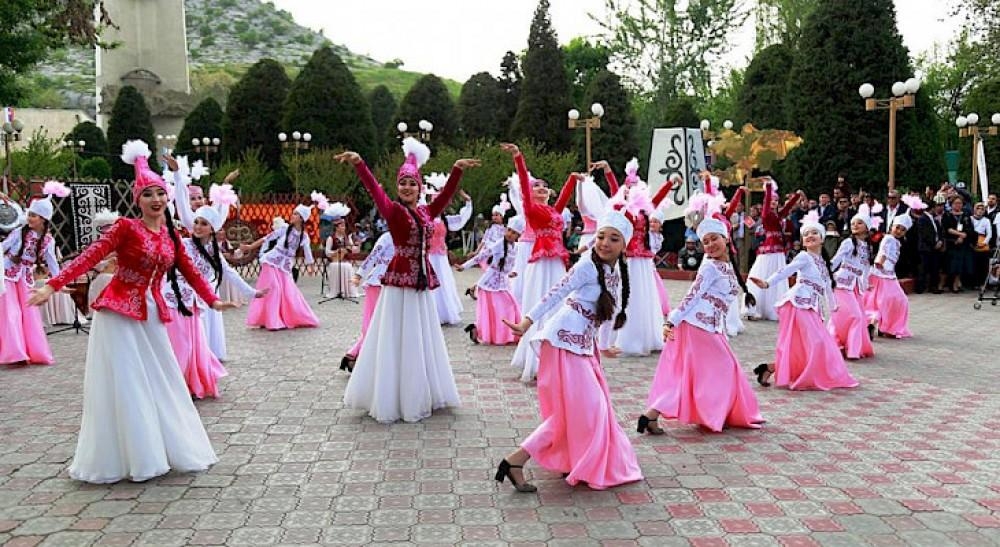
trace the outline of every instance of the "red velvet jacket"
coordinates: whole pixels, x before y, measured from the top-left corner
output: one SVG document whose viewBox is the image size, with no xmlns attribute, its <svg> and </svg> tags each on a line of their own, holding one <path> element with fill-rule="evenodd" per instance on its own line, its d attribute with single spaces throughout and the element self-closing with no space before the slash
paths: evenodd
<svg viewBox="0 0 1000 547">
<path fill-rule="evenodd" d="M 438 195 L 427 205 L 419 205 L 414 211 L 423 229 L 423 239 L 411 214 L 405 206 L 389 197 L 363 161 L 354 166 L 361 181 L 372 197 L 380 215 L 386 220 L 395 248 L 395 253 L 382 279 L 382 285 L 417 289 L 417 277 L 421 270 L 425 273 L 427 284 L 426 289 L 434 289 L 440 285 L 428 259 L 429 245 L 435 229 L 433 219 L 440 215 L 450 202 L 457 189 L 463 173 L 459 167 L 453 167 L 447 182 Z"/>
<path fill-rule="evenodd" d="M 563 243 L 562 234 L 564 227 L 564 223 L 561 212 L 567 205 L 574 191 L 576 184 L 576 177 L 570 176 L 562 188 L 556 203 L 554 207 L 546 204 L 535 203 L 532 198 L 531 188 L 528 172 L 523 155 L 517 154 L 515 158 L 527 223 L 535 233 L 535 237 L 529 262 L 535 262 L 542 258 L 560 258 L 567 266 L 569 254 Z"/>
<path fill-rule="evenodd" d="M 799 199 L 799 193 L 793 194 L 776 214 L 770 211 L 773 199 L 771 192 L 766 191 L 762 211 L 762 223 L 765 233 L 765 240 L 757 250 L 757 254 L 784 253 L 787 251 L 784 234 L 782 231 L 782 220 L 786 218 Z"/>
<path fill-rule="evenodd" d="M 625 216 L 633 224 L 633 234 L 626 247 L 626 256 L 630 258 L 651 258 L 656 255 L 647 245 L 648 228 L 646 218 L 654 211 L 646 211 L 647 216 L 635 215 L 629 211 L 625 211 Z M 655 207 L 659 207 L 674 185 L 674 180 L 667 180 L 650 199 Z M 619 184 L 612 171 L 606 174 L 610 186 L 613 190 L 612 196 L 618 191 Z"/>
<path fill-rule="evenodd" d="M 95 266 L 111 252 L 116 252 L 118 266 L 109 284 L 92 305 L 92 309 L 112 311 L 133 319 L 143 321 L 147 319 L 147 307 L 146 292 L 151 288 L 160 321 L 170 322 L 169 312 L 160 289 L 165 274 L 175 260 L 174 245 L 165 226 L 157 232 L 150 231 L 140 219 L 120 219 L 96 242 L 88 247 L 56 276 L 47 282 L 56 292 Z M 195 267 L 181 244 L 177 258 L 177 268 L 195 291 L 210 306 L 219 300 L 199 271 Z"/>
</svg>

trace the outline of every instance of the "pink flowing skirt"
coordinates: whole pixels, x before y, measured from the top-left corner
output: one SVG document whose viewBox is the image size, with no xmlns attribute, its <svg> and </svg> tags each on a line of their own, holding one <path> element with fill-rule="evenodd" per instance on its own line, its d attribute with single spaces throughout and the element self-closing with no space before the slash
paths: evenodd
<svg viewBox="0 0 1000 547">
<path fill-rule="evenodd" d="M 779 307 L 779 330 L 776 349 L 775 374 L 775 385 L 786 386 L 793 390 L 824 390 L 855 387 L 859 384 L 849 373 L 835 340 L 827 330 L 819 313 L 815 311 L 798 308 L 787 302 Z"/>
<path fill-rule="evenodd" d="M 0 272 L 0 283 L 6 283 L 6 290 L 0 296 L 0 364 L 12 364 L 24 361 L 33 364 L 53 364 L 53 357 L 46 337 L 39 307 L 27 306 L 27 301 L 30 296 L 30 289 L 23 281 L 12 282 L 3 278 Z"/>
<path fill-rule="evenodd" d="M 543 468 L 568 474 L 566 480 L 571 486 L 584 481 L 590 488 L 599 490 L 643 479 L 632 444 L 616 419 L 605 377 L 598 356 L 582 356 L 553 346 L 547 342 L 542 342 L 539 354 L 540 364 L 537 379 L 537 390 L 542 422 L 521 445 Z"/>
<path fill-rule="evenodd" d="M 263 264 L 256 287 L 259 291 L 269 286 L 270 291 L 266 296 L 254 299 L 250 304 L 246 324 L 252 327 L 264 327 L 269 330 L 279 330 L 288 328 L 317 327 L 319 323 L 318 319 L 311 309 L 290 275 L 269 264 Z"/>
<path fill-rule="evenodd" d="M 654 266 L 654 280 L 659 299 L 662 315 L 666 316 L 670 313 L 671 309 L 669 301 L 669 297 L 662 279 Z"/>
<path fill-rule="evenodd" d="M 367 334 L 373 313 L 377 304 L 381 290 L 381 286 L 375 286 L 367 285 L 365 289 L 361 330 L 361 335 L 347 353 L 346 355 L 352 359 L 356 359 Z"/>
<path fill-rule="evenodd" d="M 718 432 L 725 426 L 757 428 L 764 422 L 754 393 L 727 341 L 725 334 L 705 331 L 686 322 L 682 322 L 674 328 L 674 339 L 665 342 L 647 401 L 647 406 L 656 410 L 665 418 L 675 418 L 684 423 L 701 425 Z"/>
<path fill-rule="evenodd" d="M 197 398 L 218 397 L 217 379 L 228 375 L 227 371 L 209 348 L 200 316 L 202 312 L 196 308 L 192 309 L 193 316 L 186 317 L 173 308 L 169 309 L 171 321 L 166 324 L 167 333 L 182 374 L 185 379 L 189 392 Z"/>
<path fill-rule="evenodd" d="M 845 353 L 848 359 L 856 359 L 874 356 L 872 343 L 867 330 L 869 322 L 864 310 L 862 295 L 856 290 L 850 290 L 837 288 L 834 292 L 838 307 L 831 315 L 829 330 Z"/>
<path fill-rule="evenodd" d="M 865 310 L 871 319 L 878 321 L 878 331 L 889 334 L 901 338 L 913 337 L 908 327 L 908 300 L 897 279 L 887 279 L 872 275 L 870 279 L 871 290 L 866 293 L 864 300 Z"/>
<path fill-rule="evenodd" d="M 476 306 L 476 328 L 480 343 L 494 345 L 504 345 L 516 343 L 518 339 L 501 319 L 506 319 L 513 323 L 518 323 L 521 319 L 520 309 L 512 294 L 508 290 L 498 291 L 491 291 L 479 288 Z"/>
</svg>

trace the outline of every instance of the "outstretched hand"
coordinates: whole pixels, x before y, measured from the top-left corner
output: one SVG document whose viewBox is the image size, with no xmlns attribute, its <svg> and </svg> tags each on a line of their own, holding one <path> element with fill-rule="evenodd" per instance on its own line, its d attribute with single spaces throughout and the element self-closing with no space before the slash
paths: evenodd
<svg viewBox="0 0 1000 547">
<path fill-rule="evenodd" d="M 529 329 L 533 322 L 529 317 L 523 317 L 519 323 L 513 323 L 506 319 L 502 319 L 503 323 L 508 326 L 515 335 L 519 336 L 523 336 L 525 332 Z"/>
<path fill-rule="evenodd" d="M 593 171 L 599 169 L 606 171 L 611 171 L 611 168 L 609 164 L 606 160 L 600 160 L 591 163 L 588 167 L 588 171 Z"/>
<path fill-rule="evenodd" d="M 622 349 L 616 346 L 613 346 L 601 351 L 602 355 L 609 358 L 617 358 L 622 355 Z"/>
<path fill-rule="evenodd" d="M 479 167 L 481 166 L 481 160 L 468 158 L 464 158 L 456 161 L 454 166 L 464 171 L 468 169 Z"/>
<path fill-rule="evenodd" d="M 218 300 L 212 304 L 211 308 L 217 311 L 223 311 L 238 308 L 238 304 L 230 301 L 226 301 Z"/>
<path fill-rule="evenodd" d="M 178 172 L 178 164 L 176 159 L 170 154 L 163 154 L 162 158 L 171 172 Z"/>
<path fill-rule="evenodd" d="M 748 277 L 748 280 L 752 282 L 755 285 L 762 289 L 767 289 L 770 285 L 765 281 L 755 277 Z"/>
<path fill-rule="evenodd" d="M 264 288 L 256 291 L 255 295 L 253 296 L 256 298 L 261 298 L 267 295 L 271 291 L 271 287 L 266 287 Z"/>
<path fill-rule="evenodd" d="M 502 151 L 511 154 L 512 156 L 516 156 L 520 154 L 519 148 L 516 144 L 510 143 L 501 143 L 500 147 Z"/>
<path fill-rule="evenodd" d="M 362 158 L 358 153 L 351 151 L 346 151 L 341 153 L 334 156 L 334 160 L 343 163 L 348 163 L 352 165 L 357 165 L 362 162 Z"/>
<path fill-rule="evenodd" d="M 46 284 L 39 288 L 31 291 L 29 298 L 27 302 L 29 306 L 39 306 L 47 302 L 55 290 L 51 286 Z"/>
<path fill-rule="evenodd" d="M 236 169 L 227 174 L 223 182 L 226 184 L 231 184 L 235 179 L 239 177 L 240 173 L 240 169 Z"/>
</svg>

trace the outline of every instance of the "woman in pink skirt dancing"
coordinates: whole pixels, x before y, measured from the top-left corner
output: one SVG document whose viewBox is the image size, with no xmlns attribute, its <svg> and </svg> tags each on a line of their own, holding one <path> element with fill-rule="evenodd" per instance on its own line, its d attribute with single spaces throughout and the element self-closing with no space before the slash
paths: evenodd
<svg viewBox="0 0 1000 547">
<path fill-rule="evenodd" d="M 870 280 L 872 288 L 865 297 L 865 309 L 871 320 L 877 322 L 879 336 L 894 338 L 907 338 L 912 336 L 908 323 L 908 300 L 896 277 L 895 268 L 900 256 L 901 248 L 901 240 L 912 225 L 911 215 L 907 214 L 894 216 L 890 232 L 882 239 Z"/>
<path fill-rule="evenodd" d="M 874 352 L 870 336 L 867 329 L 870 324 L 864 311 L 863 296 L 868 287 L 868 279 L 874 256 L 868 239 L 872 225 L 872 219 L 867 215 L 860 213 L 853 217 L 850 223 L 851 237 L 841 243 L 836 254 L 831 260 L 831 266 L 834 272 L 836 307 L 831 314 L 829 331 L 836 339 L 847 359 L 852 360 L 873 356 Z"/>
<path fill-rule="evenodd" d="M 293 280 L 292 270 L 297 252 L 301 247 L 307 265 L 313 263 L 309 237 L 305 230 L 305 225 L 312 213 L 312 207 L 308 205 L 297 205 L 290 217 L 289 223 L 249 245 L 243 245 L 240 250 L 245 253 L 258 249 L 266 243 L 275 242 L 275 246 L 260 257 L 261 271 L 257 284 L 258 289 L 269 288 L 271 292 L 263 298 L 256 299 L 250 304 L 246 325 L 253 327 L 264 327 L 269 330 L 305 327 L 318 327 L 319 321 Z"/>
<path fill-rule="evenodd" d="M 765 290 L 773 284 L 788 279 L 794 272 L 797 276 L 795 285 L 778 300 L 779 331 L 776 349 L 776 361 L 770 364 L 764 363 L 754 369 L 760 384 L 769 387 L 767 380 L 772 374 L 776 374 L 776 384 L 795 390 L 824 390 L 855 387 L 859 384 L 849 373 L 835 340 L 824 324 L 821 312 L 821 304 L 824 299 L 831 310 L 836 307 L 830 265 L 823 253 L 824 226 L 819 222 L 817 211 L 812 211 L 803 219 L 800 232 L 806 252 L 801 252 L 787 265 L 764 280 L 753 277 L 749 278 L 755 285 Z"/>
<path fill-rule="evenodd" d="M 518 340 L 502 322 L 503 319 L 517 324 L 521 319 L 520 307 L 511 292 L 510 280 L 517 253 L 516 243 L 524 229 L 525 223 L 523 217 L 513 217 L 509 222 L 503 237 L 455 268 L 461 271 L 484 261 L 488 262 L 488 268 L 478 281 L 477 288 L 476 322 L 467 326 L 465 329 L 474 344 L 504 345 L 514 343 Z"/>
<path fill-rule="evenodd" d="M 395 250 L 391 232 L 385 232 L 379 237 L 366 258 L 358 268 L 352 280 L 353 284 L 363 287 L 364 295 L 364 302 L 362 316 L 361 334 L 354 344 L 343 357 L 340 366 L 340 370 L 353 371 L 354 364 L 368 331 L 374 311 L 378 301 L 381 290 L 381 278 L 385 274 L 394 255 Z"/>
<path fill-rule="evenodd" d="M 647 400 L 648 409 L 638 420 L 637 432 L 658 435 L 664 432 L 656 423 L 659 417 L 675 418 L 684 423 L 698 424 L 717 432 L 725 426 L 756 428 L 763 422 L 755 395 L 728 343 L 725 328 L 725 318 L 740 291 L 740 285 L 735 270 L 730 261 L 728 244 L 729 230 L 722 222 L 714 218 L 707 218 L 699 223 L 697 232 L 705 251 L 705 257 L 687 294 L 677 307 L 671 311 L 663 328 L 665 343 Z"/>
<path fill-rule="evenodd" d="M 626 320 L 624 311 L 615 315 L 615 296 L 621 291 L 621 310 L 626 307 L 629 293 L 628 272 L 623 252 L 634 230 L 631 223 L 621 212 L 608 212 L 599 222 L 593 250 L 589 257 L 581 260 L 516 324 L 505 321 L 515 334 L 523 335 L 533 323 L 533 318 L 542 316 L 559 306 L 531 341 L 534 350 L 539 351 L 538 394 L 542 424 L 522 442 L 521 447 L 501 461 L 495 479 L 501 482 L 507 477 L 518 492 L 535 492 L 537 487 L 525 481 L 522 467 L 532 457 L 544 468 L 566 474 L 565 479 L 571 486 L 583 481 L 592 489 L 603 489 L 643 479 L 636 455 L 625 433 L 617 422 L 595 341 L 596 328 L 603 322 L 613 320 L 616 328 L 620 328 Z"/>
</svg>

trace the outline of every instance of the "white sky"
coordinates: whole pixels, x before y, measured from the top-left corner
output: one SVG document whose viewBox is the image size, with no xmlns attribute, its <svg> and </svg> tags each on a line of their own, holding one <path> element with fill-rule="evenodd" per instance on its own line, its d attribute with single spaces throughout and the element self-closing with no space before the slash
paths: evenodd
<svg viewBox="0 0 1000 547">
<path fill-rule="evenodd" d="M 526 48 L 528 31 L 538 0 L 356 0 L 349 2 L 322 0 L 272 0 L 276 6 L 290 12 L 299 24 L 324 32 L 331 41 L 344 45 L 356 53 L 366 54 L 381 62 L 397 58 L 404 60 L 404 69 L 431 73 L 463 82 L 476 72 L 485 71 L 497 74 L 502 57 L 507 50 L 519 52 Z M 939 0 L 896 0 L 898 25 L 905 44 L 913 56 L 931 49 L 935 43 L 946 46 L 959 25 L 948 16 L 950 2 Z M 564 44 L 576 36 L 592 36 L 600 33 L 601 28 L 588 17 L 588 12 L 604 16 L 604 0 L 550 0 L 550 15 L 560 43 Z M 736 66 L 745 65 L 753 47 L 753 16 L 734 37 L 734 48 L 723 62 Z"/>
</svg>

